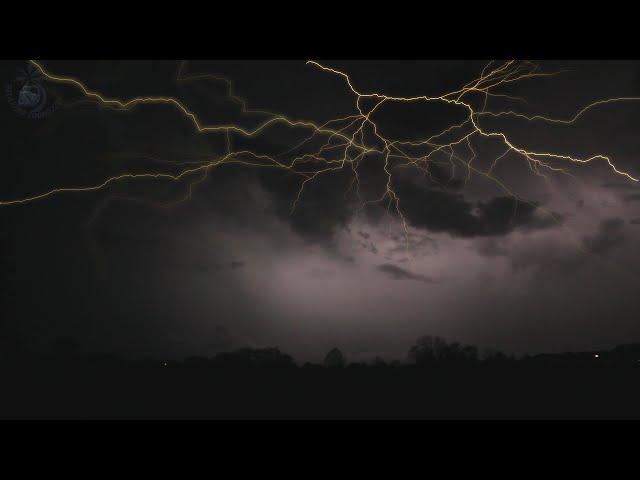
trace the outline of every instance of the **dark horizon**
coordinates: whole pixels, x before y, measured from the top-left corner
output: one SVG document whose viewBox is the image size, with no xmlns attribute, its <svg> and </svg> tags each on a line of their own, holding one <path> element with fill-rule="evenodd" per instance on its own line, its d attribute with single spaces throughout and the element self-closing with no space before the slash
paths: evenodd
<svg viewBox="0 0 640 480">
<path fill-rule="evenodd" d="M 177 362 L 143 359 L 128 361 L 110 356 L 81 354 L 70 344 L 61 344 L 54 355 L 4 354 L 0 366 L 5 393 L 0 400 L 2 418 L 37 419 L 174 419 L 454 419 L 637 419 L 640 394 L 635 381 L 640 367 L 640 344 L 619 346 L 608 352 L 589 352 L 514 358 L 495 351 L 479 356 L 476 347 L 424 336 L 410 348 L 409 362 L 399 363 L 378 359 L 367 364 L 349 362 L 337 348 L 328 352 L 322 364 L 297 365 L 290 356 L 276 348 L 241 349 L 231 353 L 220 353 L 212 358 L 193 357 Z"/>
</svg>

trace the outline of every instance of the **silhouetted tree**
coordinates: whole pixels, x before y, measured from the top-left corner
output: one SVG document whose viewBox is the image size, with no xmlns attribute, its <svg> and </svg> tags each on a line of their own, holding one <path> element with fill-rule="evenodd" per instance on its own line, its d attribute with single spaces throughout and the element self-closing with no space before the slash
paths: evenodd
<svg viewBox="0 0 640 480">
<path fill-rule="evenodd" d="M 444 354 L 441 360 L 442 361 L 452 364 L 457 364 L 475 362 L 478 358 L 478 352 L 476 347 L 470 345 L 462 344 L 458 342 L 453 342 L 455 343 L 448 344 L 444 350 Z"/>
<path fill-rule="evenodd" d="M 446 347 L 446 342 L 443 338 L 435 336 L 424 336 L 419 338 L 409 351 L 409 359 L 419 365 L 426 365 L 438 362 L 443 357 L 443 353 Z"/>
<path fill-rule="evenodd" d="M 477 360 L 478 356 L 477 348 L 473 346 L 462 344 L 458 342 L 448 343 L 443 338 L 435 336 L 423 336 L 417 340 L 415 345 L 410 348 L 409 355 L 410 360 L 421 366 L 438 363 L 459 364 L 474 362 Z"/>
<path fill-rule="evenodd" d="M 387 366 L 387 362 L 381 357 L 377 356 L 372 360 L 371 364 L 372 366 L 381 368 Z"/>
<path fill-rule="evenodd" d="M 280 368 L 290 368 L 296 366 L 293 358 L 289 355 L 282 352 L 277 348 L 271 347 L 267 348 L 242 348 L 232 352 L 219 354 L 214 357 L 214 363 L 224 366 L 237 367 L 257 367 Z"/>
<path fill-rule="evenodd" d="M 236 340 L 234 337 L 226 327 L 222 325 L 216 326 L 212 337 L 208 343 L 208 346 L 212 352 L 212 353 L 216 353 L 230 351 L 236 346 Z"/>
<path fill-rule="evenodd" d="M 618 360 L 636 362 L 640 361 L 640 343 L 631 343 L 627 344 L 619 345 L 612 349 L 609 356 L 614 359 Z"/>
<path fill-rule="evenodd" d="M 482 360 L 487 363 L 502 363 L 508 361 L 509 357 L 503 352 L 499 350 L 491 348 L 489 348 L 484 351 L 483 355 Z"/>
<path fill-rule="evenodd" d="M 338 348 L 334 348 L 329 351 L 325 357 L 324 362 L 323 361 L 325 367 L 334 368 L 343 368 L 346 364 L 346 360 L 342 352 Z"/>
</svg>

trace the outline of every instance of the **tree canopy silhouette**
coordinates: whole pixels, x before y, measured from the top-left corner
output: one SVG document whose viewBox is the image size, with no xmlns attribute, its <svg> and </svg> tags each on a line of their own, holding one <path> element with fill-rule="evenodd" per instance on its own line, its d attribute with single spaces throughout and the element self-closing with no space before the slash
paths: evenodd
<svg viewBox="0 0 640 480">
<path fill-rule="evenodd" d="M 342 368 L 346 366 L 346 359 L 342 352 L 338 348 L 334 348 L 328 352 L 324 359 L 323 363 L 325 367 L 336 368 Z"/>
<path fill-rule="evenodd" d="M 457 364 L 463 364 L 477 361 L 478 357 L 478 352 L 476 347 L 457 342 L 449 343 L 444 339 L 440 337 L 427 335 L 419 338 L 409 351 L 409 360 L 420 366 L 424 366 L 438 363 Z"/>
</svg>

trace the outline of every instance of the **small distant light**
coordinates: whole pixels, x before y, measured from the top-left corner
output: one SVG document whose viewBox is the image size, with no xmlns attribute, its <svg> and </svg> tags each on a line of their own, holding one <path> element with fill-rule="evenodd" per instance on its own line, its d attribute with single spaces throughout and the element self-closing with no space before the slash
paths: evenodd
<svg viewBox="0 0 640 480">
<path fill-rule="evenodd" d="M 165 366 L 166 368 L 167 364 L 166 361 L 165 363 L 164 361 L 163 366 Z"/>
<path fill-rule="evenodd" d="M 599 358 L 599 355 L 598 354 L 594 354 L 594 358 Z"/>
</svg>

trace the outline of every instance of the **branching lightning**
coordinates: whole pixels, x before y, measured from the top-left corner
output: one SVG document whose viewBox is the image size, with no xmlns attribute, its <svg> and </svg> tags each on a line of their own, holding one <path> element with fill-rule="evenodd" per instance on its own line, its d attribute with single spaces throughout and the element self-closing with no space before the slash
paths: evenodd
<svg viewBox="0 0 640 480">
<path fill-rule="evenodd" d="M 435 165 L 449 166 L 453 179 L 458 165 L 465 173 L 465 183 L 474 173 L 487 178 L 509 195 L 523 202 L 494 172 L 498 164 L 511 154 L 524 160 L 533 174 L 546 178 L 548 174 L 570 174 L 567 168 L 602 161 L 612 173 L 636 183 L 639 178 L 617 166 L 609 156 L 599 153 L 584 157 L 578 155 L 542 150 L 533 150 L 516 142 L 504 131 L 492 129 L 484 124 L 484 118 L 511 118 L 517 121 L 573 124 L 591 109 L 619 102 L 638 102 L 640 97 L 624 97 L 599 100 L 587 105 L 569 118 L 554 118 L 541 115 L 527 116 L 514 110 L 492 111 L 488 109 L 490 99 L 499 97 L 514 102 L 526 101 L 500 92 L 501 87 L 528 79 L 559 74 L 540 72 L 537 65 L 531 62 L 489 62 L 477 77 L 461 87 L 437 96 L 393 96 L 378 92 L 363 92 L 357 88 L 349 74 L 314 61 L 308 61 L 307 65 L 320 73 L 337 76 L 343 80 L 347 92 L 354 98 L 354 114 L 319 123 L 264 111 L 248 109 L 246 102 L 234 94 L 232 84 L 227 80 L 211 75 L 184 75 L 184 62 L 180 66 L 176 80 L 182 83 L 207 80 L 227 82 L 229 98 L 238 103 L 245 114 L 256 114 L 265 118 L 252 129 L 236 124 L 205 124 L 184 101 L 171 97 L 147 96 L 128 99 L 110 98 L 93 90 L 79 79 L 50 73 L 40 62 L 31 60 L 32 64 L 50 81 L 74 87 L 88 100 L 114 110 L 131 110 L 147 104 L 165 105 L 174 109 L 190 122 L 198 134 L 223 134 L 227 145 L 226 153 L 217 157 L 191 162 L 171 162 L 179 171 L 172 173 L 162 170 L 139 173 L 120 173 L 93 185 L 77 186 L 58 186 L 46 191 L 21 198 L 1 200 L 0 206 L 19 205 L 46 199 L 58 194 L 88 192 L 106 189 L 122 180 L 153 179 L 177 182 L 185 180 L 189 182 L 186 195 L 172 204 L 188 201 L 196 187 L 206 179 L 210 171 L 222 165 L 232 164 L 279 169 L 300 176 L 300 187 L 291 205 L 292 214 L 299 204 L 308 185 L 333 172 L 347 170 L 352 176 L 350 188 L 358 199 L 358 211 L 371 203 L 383 204 L 389 212 L 395 212 L 407 233 L 407 222 L 403 214 L 402 200 L 394 188 L 394 175 L 401 169 L 412 168 L 433 179 L 430 168 Z M 464 120 L 423 138 L 404 140 L 391 138 L 384 134 L 375 116 L 385 104 L 439 104 L 461 110 Z M 254 137 L 267 134 L 275 125 L 308 132 L 305 139 L 277 155 L 268 155 L 246 149 L 234 150 L 232 140 L 235 136 Z M 360 186 L 360 166 L 373 157 L 381 160 L 381 174 L 386 181 L 383 189 L 374 198 L 362 198 Z M 480 168 L 475 160 L 479 157 L 474 143 L 482 139 L 497 142 L 502 152 L 491 161 L 487 169 Z"/>
</svg>

